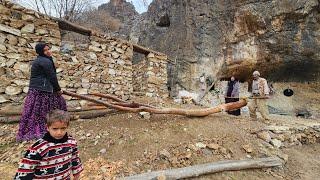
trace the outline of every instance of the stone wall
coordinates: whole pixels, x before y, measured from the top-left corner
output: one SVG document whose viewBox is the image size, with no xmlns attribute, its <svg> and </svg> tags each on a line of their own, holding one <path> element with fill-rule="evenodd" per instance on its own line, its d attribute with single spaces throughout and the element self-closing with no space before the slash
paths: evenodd
<svg viewBox="0 0 320 180">
<path fill-rule="evenodd" d="M 75 91 L 79 94 L 88 94 L 94 92 L 99 92 L 107 94 L 112 94 L 124 99 L 128 99 L 131 95 L 133 91 L 132 66 L 132 61 L 131 61 L 133 49 L 131 45 L 125 41 L 119 40 L 120 39 L 106 38 L 102 39 L 91 35 L 89 44 L 77 44 L 68 42 L 64 42 L 61 51 L 61 61 L 57 61 L 58 67 L 57 69 L 59 82 L 62 88 L 71 91 Z M 77 106 L 76 101 L 69 101 L 73 106 Z M 70 96 L 65 98 L 71 100 Z"/>
<path fill-rule="evenodd" d="M 59 24 L 49 17 L 6 1 L 1 1 L 0 6 L 0 93 L 0 107 L 7 103 L 14 103 L 21 104 L 28 91 L 31 61 L 36 57 L 34 47 L 38 41 L 43 41 L 48 42 L 51 46 L 55 64 L 57 68 L 57 74 L 60 86 L 65 90 L 76 92 L 79 94 L 87 94 L 93 92 L 98 92 L 112 94 L 124 99 L 130 98 L 134 92 L 134 84 L 146 87 L 138 90 L 143 90 L 142 95 L 168 97 L 166 85 L 167 80 L 166 65 L 167 56 L 151 53 L 145 59 L 146 69 L 137 68 L 133 67 L 132 61 L 133 51 L 133 45 L 126 41 L 111 37 L 105 37 L 101 35 L 95 35 L 88 37 L 88 43 L 82 44 L 75 42 L 65 42 L 61 40 Z M 73 100 L 71 97 L 66 97 L 68 104 L 72 106 L 85 105 L 85 102 Z M 146 78 L 142 82 L 138 76 Z M 138 73 L 134 73 L 136 69 Z M 136 74 L 135 79 L 133 75 Z"/>
<path fill-rule="evenodd" d="M 155 97 L 155 96 L 159 97 L 164 98 L 168 97 L 167 80 L 167 56 L 162 54 L 161 54 L 150 53 L 146 56 L 147 57 L 137 64 L 133 65 L 133 69 L 135 69 L 134 74 L 134 91 L 138 93 L 138 94 L 142 94 L 151 97 Z"/>
<path fill-rule="evenodd" d="M 28 89 L 31 62 L 35 56 L 34 45 L 39 41 L 44 41 L 48 42 L 52 45 L 52 49 L 54 56 L 57 56 L 59 49 L 61 39 L 58 24 L 53 21 L 48 17 L 37 13 L 6 1 L 1 1 L 0 6 L 0 81 L 0 103 L 6 102 L 6 101 L 21 102 L 24 97 L 20 95 L 27 93 Z"/>
</svg>

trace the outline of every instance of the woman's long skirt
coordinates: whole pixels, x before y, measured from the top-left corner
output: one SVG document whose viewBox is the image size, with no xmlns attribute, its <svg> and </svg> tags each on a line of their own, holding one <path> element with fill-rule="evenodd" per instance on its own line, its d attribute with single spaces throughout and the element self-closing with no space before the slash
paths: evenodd
<svg viewBox="0 0 320 180">
<path fill-rule="evenodd" d="M 55 93 L 50 93 L 42 91 L 35 89 L 30 89 L 25 100 L 24 106 L 21 118 L 19 124 L 19 128 L 18 133 L 16 137 L 17 141 L 27 141 L 40 138 L 47 132 L 45 123 L 47 114 L 52 110 L 57 109 L 63 110 L 67 111 L 66 102 L 62 96 Z"/>
</svg>

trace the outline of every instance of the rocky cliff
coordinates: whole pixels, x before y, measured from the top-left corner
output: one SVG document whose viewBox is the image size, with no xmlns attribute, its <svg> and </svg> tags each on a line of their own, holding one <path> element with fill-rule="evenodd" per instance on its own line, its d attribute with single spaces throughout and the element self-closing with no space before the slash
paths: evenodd
<svg viewBox="0 0 320 180">
<path fill-rule="evenodd" d="M 111 0 L 107 3 L 103 4 L 98 7 L 99 10 L 101 10 L 105 11 L 114 18 L 119 19 L 122 24 L 122 26 L 119 30 L 118 32 L 114 32 L 114 35 L 127 39 L 129 39 L 130 33 L 132 31 L 131 29 L 134 25 L 135 19 L 139 19 L 139 14 L 135 9 L 135 8 L 132 3 L 127 2 L 124 0 Z"/>
<path fill-rule="evenodd" d="M 169 68 L 169 86 L 174 87 L 177 83 L 188 89 L 196 90 L 198 86 L 198 78 L 203 73 L 212 80 L 226 78 L 234 74 L 244 81 L 249 80 L 253 69 L 259 70 L 263 76 L 273 81 L 315 81 L 320 79 L 320 27 L 319 23 L 320 17 L 320 2 L 316 0 L 230 0 L 197 0 L 191 1 L 169 0 L 165 1 L 155 0 L 150 4 L 145 20 L 141 24 L 139 43 L 168 54 L 171 61 Z"/>
</svg>

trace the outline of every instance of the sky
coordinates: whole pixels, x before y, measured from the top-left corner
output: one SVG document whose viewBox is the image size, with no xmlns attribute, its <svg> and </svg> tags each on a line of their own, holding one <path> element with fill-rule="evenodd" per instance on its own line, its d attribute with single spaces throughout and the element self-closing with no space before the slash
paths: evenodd
<svg viewBox="0 0 320 180">
<path fill-rule="evenodd" d="M 128 2 L 132 2 L 135 7 L 136 11 L 140 13 L 140 14 L 147 11 L 147 6 L 153 1 L 151 0 L 146 0 L 147 5 L 145 4 L 144 4 L 143 0 L 125 0 Z M 104 3 L 106 3 L 110 1 L 108 0 L 96 0 L 95 6 L 98 6 Z"/>
</svg>

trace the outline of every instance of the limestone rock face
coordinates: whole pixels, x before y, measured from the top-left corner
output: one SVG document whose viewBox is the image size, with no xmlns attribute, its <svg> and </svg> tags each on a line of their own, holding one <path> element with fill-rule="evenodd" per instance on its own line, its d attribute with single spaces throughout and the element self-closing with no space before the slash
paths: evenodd
<svg viewBox="0 0 320 180">
<path fill-rule="evenodd" d="M 240 80 L 247 81 L 251 78 L 251 74 L 256 68 L 265 77 L 273 81 L 314 81 L 319 79 L 320 69 L 320 27 L 319 20 L 320 16 L 319 9 L 319 0 L 272 0 L 266 1 L 238 0 L 230 2 L 225 0 L 211 1 L 206 0 L 182 1 L 173 0 L 161 1 L 155 0 L 150 5 L 143 21 L 135 26 L 144 27 L 139 30 L 139 44 L 143 45 L 167 54 L 170 60 L 174 61 L 177 65 L 169 67 L 169 85 L 179 84 L 188 89 L 196 90 L 199 86 L 198 78 L 203 73 L 212 80 L 230 77 L 233 72 Z"/>
<path fill-rule="evenodd" d="M 130 29 L 132 28 L 134 24 L 134 20 L 139 17 L 139 15 L 132 3 L 130 3 L 125 0 L 111 0 L 107 3 L 103 4 L 98 7 L 99 10 L 103 10 L 105 11 L 114 18 L 119 19 L 122 24 L 122 26 L 119 30 L 118 32 L 114 32 L 113 35 L 127 39 L 129 36 L 132 30 Z"/>
</svg>

